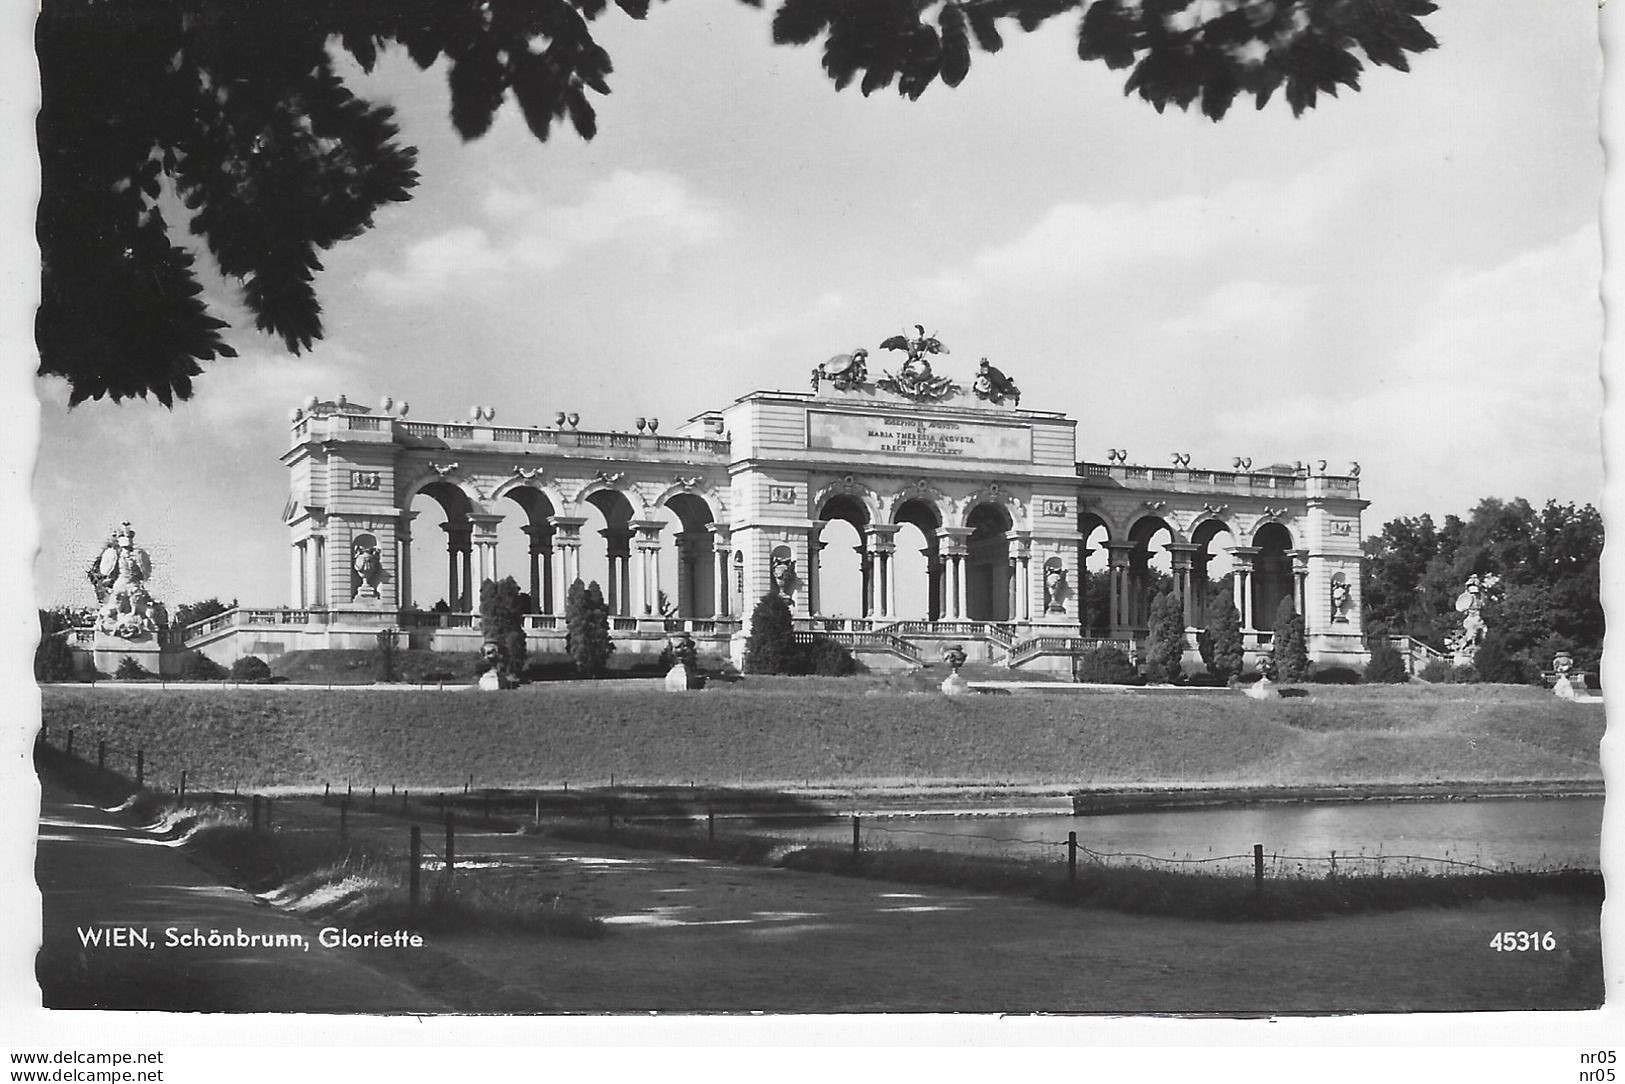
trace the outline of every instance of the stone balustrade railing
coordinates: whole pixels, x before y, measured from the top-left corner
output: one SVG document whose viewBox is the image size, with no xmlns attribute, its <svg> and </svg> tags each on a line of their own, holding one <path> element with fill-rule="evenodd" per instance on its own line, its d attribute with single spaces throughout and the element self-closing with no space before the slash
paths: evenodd
<svg viewBox="0 0 1625 1084">
<path fill-rule="evenodd" d="M 658 456 L 663 453 L 726 460 L 731 450 L 729 440 L 657 435 L 651 432 L 604 432 L 554 428 L 499 426 L 489 423 L 421 422 L 374 414 L 338 413 L 303 416 L 291 426 L 294 440 L 304 440 L 317 431 L 388 432 L 406 443 L 416 440 L 526 445 L 563 449 L 576 448 L 597 449 L 608 448 Z"/>
</svg>

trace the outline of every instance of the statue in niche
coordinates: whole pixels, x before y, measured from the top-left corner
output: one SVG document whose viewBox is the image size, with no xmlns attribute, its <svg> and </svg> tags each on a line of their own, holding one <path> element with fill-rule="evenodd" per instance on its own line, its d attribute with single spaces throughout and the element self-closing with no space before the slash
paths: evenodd
<svg viewBox="0 0 1625 1084">
<path fill-rule="evenodd" d="M 378 547 L 359 544 L 355 548 L 352 565 L 360 581 L 356 591 L 356 598 L 379 598 L 378 585 L 382 578 L 382 567 L 381 552 Z"/>
<path fill-rule="evenodd" d="M 1333 623 L 1348 623 L 1347 614 L 1351 606 L 1351 591 L 1348 583 L 1341 578 L 1340 572 L 1330 587 L 1332 618 Z"/>
<path fill-rule="evenodd" d="M 1020 401 L 1020 392 L 1015 382 L 994 366 L 985 357 L 980 361 L 977 375 L 972 384 L 973 394 L 979 399 L 1001 405 L 1008 399 L 1018 406 Z"/>
<path fill-rule="evenodd" d="M 881 343 L 881 349 L 906 351 L 906 358 L 897 373 L 888 372 L 876 382 L 876 387 L 918 402 L 939 401 L 959 392 L 961 388 L 948 377 L 935 377 L 927 355 L 950 353 L 948 349 L 935 335 L 927 335 L 923 325 L 915 324 L 915 335 L 894 335 Z"/>
<path fill-rule="evenodd" d="M 772 579 L 779 594 L 791 601 L 800 582 L 796 573 L 795 560 L 789 557 L 775 556 L 772 560 Z"/>
<path fill-rule="evenodd" d="M 149 553 L 135 545 L 135 531 L 127 520 L 113 534 L 87 572 L 97 596 L 98 605 L 97 628 L 104 633 L 128 640 L 140 640 L 155 635 L 160 625 L 161 609 L 151 596 L 147 586 L 152 567 Z"/>
<path fill-rule="evenodd" d="M 840 391 L 846 391 L 862 386 L 867 380 L 867 349 L 859 348 L 848 354 L 836 354 L 813 369 L 812 376 L 812 386 L 816 392 L 821 381 L 827 381 Z"/>
<path fill-rule="evenodd" d="M 1072 592 L 1067 580 L 1066 569 L 1057 562 L 1054 566 L 1046 565 L 1044 572 L 1046 604 L 1045 612 L 1049 614 L 1064 614 L 1066 610 L 1065 604 Z"/>
</svg>

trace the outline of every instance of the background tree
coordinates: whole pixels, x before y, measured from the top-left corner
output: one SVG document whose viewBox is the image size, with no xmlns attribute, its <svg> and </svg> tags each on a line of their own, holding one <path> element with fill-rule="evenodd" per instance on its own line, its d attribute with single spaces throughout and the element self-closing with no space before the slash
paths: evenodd
<svg viewBox="0 0 1625 1084">
<path fill-rule="evenodd" d="M 1150 684 L 1179 684 L 1184 678 L 1182 659 L 1186 648 L 1184 617 L 1182 600 L 1176 592 L 1158 593 L 1152 600 L 1149 617 L 1149 632 L 1146 649 L 1146 678 Z"/>
<path fill-rule="evenodd" d="M 234 598 L 228 605 L 215 596 L 195 602 L 178 604 L 172 615 L 171 627 L 183 629 L 190 624 L 230 611 L 238 606 L 238 601 Z"/>
<path fill-rule="evenodd" d="M 745 673 L 766 674 L 792 674 L 798 669 L 799 653 L 794 635 L 793 619 L 787 600 L 775 590 L 771 589 L 758 601 L 752 612 L 744 657 Z"/>
<path fill-rule="evenodd" d="M 612 61 L 591 30 L 610 7 L 606 0 L 400 0 L 391 4 L 314 0 L 177 0 L 162 4 L 109 4 L 94 0 L 47 0 L 35 23 L 42 101 L 37 123 L 42 185 L 37 221 L 43 292 L 36 320 L 41 372 L 66 378 L 71 401 L 151 395 L 167 405 L 189 398 L 203 362 L 235 356 L 193 270 L 195 254 L 177 239 L 194 235 L 224 275 L 236 281 L 258 328 L 298 354 L 324 333 L 314 280 L 324 251 L 369 229 L 380 206 L 408 199 L 417 179 L 414 149 L 397 141 L 391 111 L 355 97 L 337 74 L 332 53 L 344 52 L 369 72 L 386 46 L 400 45 L 421 69 L 446 59 L 453 126 L 465 140 L 483 135 L 511 93 L 535 138 L 545 141 L 561 119 L 588 140 L 598 128 L 591 94 L 608 94 Z M 1295 3 L 1222 0 L 1187 6 L 1129 0 L 781 0 L 771 23 L 774 42 L 792 46 L 823 40 L 822 65 L 837 90 L 857 82 L 864 95 L 891 85 L 912 100 L 937 81 L 955 87 L 968 76 L 973 50 L 995 54 L 1010 30 L 1030 31 L 1061 15 L 1078 15 L 1077 56 L 1128 72 L 1124 88 L 1161 110 L 1171 105 L 1219 119 L 1244 94 L 1262 106 L 1278 92 L 1298 115 L 1325 93 L 1358 88 L 1364 61 L 1407 71 L 1408 57 L 1437 45 L 1419 19 L 1436 9 L 1426 0 Z M 620 13 L 642 20 L 651 0 L 615 0 Z"/>
<path fill-rule="evenodd" d="M 1245 655 L 1240 616 L 1231 597 L 1225 596 L 1210 602 L 1208 626 L 1206 630 L 1209 647 L 1203 658 L 1211 674 L 1227 682 L 1238 679 L 1245 665 Z"/>
<path fill-rule="evenodd" d="M 1470 575 L 1495 575 L 1500 581 L 1485 597 L 1483 615 L 1488 631 L 1498 639 L 1491 658 L 1505 657 L 1506 665 L 1493 661 L 1494 677 L 1484 673 L 1485 680 L 1521 681 L 1547 668 L 1556 650 L 1570 650 L 1582 670 L 1595 670 L 1600 657 L 1605 626 L 1600 593 L 1600 559 L 1605 537 L 1601 516 L 1594 507 L 1550 502 L 1537 511 L 1527 500 L 1485 498 L 1463 519 L 1450 515 L 1436 532 L 1428 516 L 1390 521 L 1379 536 L 1366 540 L 1363 582 L 1366 616 L 1442 651 L 1462 627 L 1455 603 Z"/>
<path fill-rule="evenodd" d="M 1388 630 L 1379 623 L 1368 626 L 1366 637 L 1370 653 L 1364 672 L 1366 682 L 1396 684 L 1408 682 L 1410 676 L 1403 656 L 1392 644 Z"/>
<path fill-rule="evenodd" d="M 1277 612 L 1273 633 L 1271 654 L 1276 673 L 1276 679 L 1285 682 L 1301 682 L 1308 678 L 1310 670 L 1303 617 L 1298 614 L 1290 596 L 1282 599 Z"/>
<path fill-rule="evenodd" d="M 575 663 L 578 672 L 590 677 L 598 677 L 607 671 L 609 658 L 616 648 L 610 636 L 608 609 L 597 581 L 585 585 L 578 579 L 571 584 L 566 596 L 566 649 Z"/>
<path fill-rule="evenodd" d="M 34 655 L 34 674 L 36 681 L 44 682 L 72 681 L 76 676 L 76 667 L 72 651 L 67 641 L 73 625 L 64 613 L 58 610 L 39 609 L 38 614 L 40 626 L 40 639 Z"/>
<path fill-rule="evenodd" d="M 523 619 L 527 609 L 525 598 L 514 578 L 509 576 L 498 582 L 484 580 L 480 589 L 480 627 L 483 640 L 499 644 L 509 675 L 516 675 L 524 669 L 527 650 Z"/>
</svg>

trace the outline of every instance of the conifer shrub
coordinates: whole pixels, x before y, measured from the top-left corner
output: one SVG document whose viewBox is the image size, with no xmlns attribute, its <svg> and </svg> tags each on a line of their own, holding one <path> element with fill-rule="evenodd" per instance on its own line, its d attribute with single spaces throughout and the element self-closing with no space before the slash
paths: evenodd
<svg viewBox="0 0 1625 1084">
<path fill-rule="evenodd" d="M 800 654 L 801 664 L 798 668 L 801 672 L 820 676 L 837 677 L 849 676 L 857 672 L 858 664 L 851 652 L 843 644 L 827 638 L 819 637 L 809 644 L 803 645 Z"/>
<path fill-rule="evenodd" d="M 616 649 L 610 635 L 608 608 L 597 580 L 585 585 L 577 578 L 570 587 L 566 599 L 566 648 L 580 674 L 590 677 L 600 677 L 607 671 L 610 656 Z"/>
<path fill-rule="evenodd" d="M 216 661 L 199 651 L 187 652 L 183 658 L 179 675 L 183 681 L 220 681 L 229 677 L 229 671 Z"/>
<path fill-rule="evenodd" d="M 1203 655 L 1209 673 L 1226 683 L 1240 678 L 1245 668 L 1245 654 L 1240 615 L 1232 600 L 1226 596 L 1210 607 L 1207 635 L 1208 649 Z"/>
<path fill-rule="evenodd" d="M 1365 667 L 1364 678 L 1369 683 L 1398 684 L 1408 682 L 1409 676 L 1403 655 L 1392 645 L 1386 630 L 1374 628 L 1367 637 L 1370 648 L 1370 657 Z"/>
<path fill-rule="evenodd" d="M 1150 607 L 1150 624 L 1146 652 L 1146 680 L 1153 684 L 1179 684 L 1184 678 L 1182 660 L 1186 646 L 1183 605 L 1178 593 L 1170 591 L 1156 595 Z"/>
<path fill-rule="evenodd" d="M 1309 678 L 1311 669 L 1308 653 L 1303 619 L 1296 611 L 1291 596 L 1283 599 L 1278 609 L 1272 641 L 1272 659 L 1275 671 L 1273 679 L 1288 683 L 1302 682 Z"/>
<path fill-rule="evenodd" d="M 115 671 L 115 678 L 119 680 L 149 680 L 157 676 L 144 667 L 132 656 L 122 656 Z"/>
<path fill-rule="evenodd" d="M 751 630 L 746 643 L 744 667 L 746 673 L 765 674 L 789 674 L 798 672 L 801 654 L 795 642 L 793 620 L 787 600 L 774 589 L 770 589 L 756 604 L 751 617 Z"/>
</svg>

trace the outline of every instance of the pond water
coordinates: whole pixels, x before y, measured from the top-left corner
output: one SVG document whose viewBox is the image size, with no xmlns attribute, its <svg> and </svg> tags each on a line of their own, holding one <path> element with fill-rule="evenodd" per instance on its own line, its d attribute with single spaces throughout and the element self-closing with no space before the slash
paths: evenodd
<svg viewBox="0 0 1625 1084">
<path fill-rule="evenodd" d="M 1335 852 L 1338 869 L 1356 872 L 1399 872 L 1406 868 L 1447 869 L 1441 860 L 1500 868 L 1599 867 L 1603 798 L 1531 798 L 1458 801 L 1370 801 L 1358 803 L 1271 803 L 1246 806 L 1088 816 L 1052 815 L 864 816 L 859 825 L 862 846 L 956 850 L 1037 858 L 1064 857 L 1068 832 L 1077 832 L 1082 862 L 1097 854 L 1110 862 L 1195 864 L 1195 868 L 1233 872 L 1251 868 L 1253 844 L 1262 844 L 1269 867 L 1279 873 L 1325 874 Z M 752 821 L 748 829 L 790 838 L 850 844 L 852 823 L 846 818 L 811 825 Z"/>
</svg>

